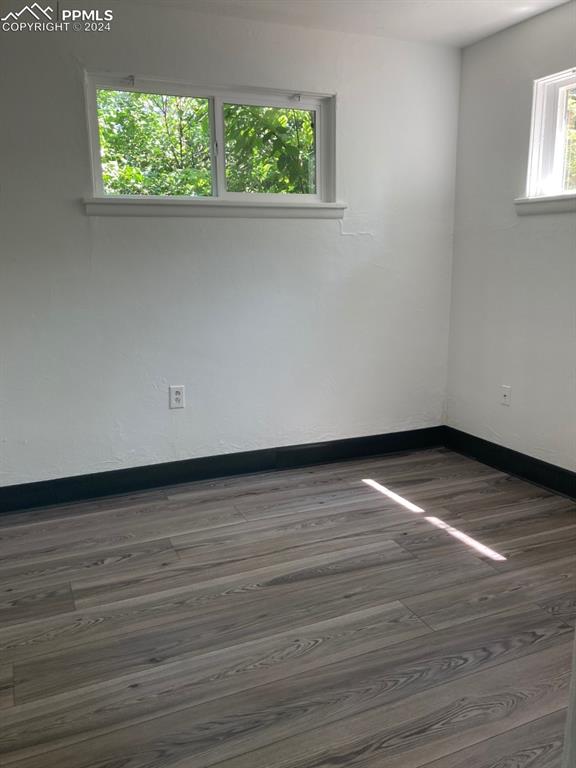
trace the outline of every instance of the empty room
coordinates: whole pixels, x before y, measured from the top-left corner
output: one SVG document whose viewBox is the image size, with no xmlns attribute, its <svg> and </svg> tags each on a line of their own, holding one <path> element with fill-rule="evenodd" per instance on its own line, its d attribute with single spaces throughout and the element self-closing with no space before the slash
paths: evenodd
<svg viewBox="0 0 576 768">
<path fill-rule="evenodd" d="M 0 766 L 19 768 L 576 768 L 576 0 L 0 0 Z"/>
</svg>

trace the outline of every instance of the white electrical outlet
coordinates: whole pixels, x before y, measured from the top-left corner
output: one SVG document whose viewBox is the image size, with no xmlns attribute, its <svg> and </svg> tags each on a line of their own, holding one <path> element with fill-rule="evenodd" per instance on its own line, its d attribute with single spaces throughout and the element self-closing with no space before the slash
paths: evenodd
<svg viewBox="0 0 576 768">
<path fill-rule="evenodd" d="M 506 406 L 511 406 L 511 400 L 512 390 L 511 386 L 507 385 L 501 385 L 501 405 Z"/>
<path fill-rule="evenodd" d="M 169 409 L 180 409 L 185 407 L 185 389 L 184 385 L 169 385 Z"/>
</svg>

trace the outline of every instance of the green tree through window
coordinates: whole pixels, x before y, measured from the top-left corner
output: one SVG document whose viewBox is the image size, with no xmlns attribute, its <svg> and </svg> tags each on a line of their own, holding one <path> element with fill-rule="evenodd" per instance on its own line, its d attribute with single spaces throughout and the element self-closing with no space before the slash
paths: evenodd
<svg viewBox="0 0 576 768">
<path fill-rule="evenodd" d="M 298 109 L 224 104 L 224 117 L 226 158 L 226 187 L 231 192 L 287 193 L 312 194 L 316 192 L 314 112 Z"/>
<path fill-rule="evenodd" d="M 576 192 L 576 88 L 571 88 L 567 94 L 566 134 L 565 157 L 565 166 L 564 190 L 567 192 Z"/>
<path fill-rule="evenodd" d="M 97 105 L 103 185 L 105 193 L 120 195 L 209 196 L 215 194 L 212 185 L 210 99 L 103 89 L 97 89 Z M 233 104 L 223 104 L 226 188 L 229 192 L 316 194 L 316 155 L 315 114 L 313 110 Z"/>
<path fill-rule="evenodd" d="M 97 99 L 103 182 L 106 193 L 126 195 L 183 195 L 208 196 L 212 194 L 209 112 L 209 101 L 205 99 L 124 91 L 98 90 Z"/>
</svg>

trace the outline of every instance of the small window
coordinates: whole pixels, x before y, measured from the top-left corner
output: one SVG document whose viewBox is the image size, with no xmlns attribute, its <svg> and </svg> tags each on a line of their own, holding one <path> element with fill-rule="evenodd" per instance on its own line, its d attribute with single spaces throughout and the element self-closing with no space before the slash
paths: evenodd
<svg viewBox="0 0 576 768">
<path fill-rule="evenodd" d="M 87 78 L 95 194 L 100 196 L 205 198 L 229 200 L 237 199 L 271 201 L 303 200 L 331 202 L 334 198 L 334 173 L 333 140 L 334 120 L 333 97 L 278 93 L 265 91 L 232 93 L 216 90 L 208 91 L 175 84 L 95 76 Z"/>
<path fill-rule="evenodd" d="M 527 187 L 527 197 L 555 196 L 576 194 L 576 68 L 535 81 L 530 156 Z"/>
</svg>

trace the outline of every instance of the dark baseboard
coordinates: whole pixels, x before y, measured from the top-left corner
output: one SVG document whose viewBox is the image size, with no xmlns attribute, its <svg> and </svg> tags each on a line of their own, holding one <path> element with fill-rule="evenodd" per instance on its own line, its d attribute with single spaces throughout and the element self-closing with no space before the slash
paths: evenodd
<svg viewBox="0 0 576 768">
<path fill-rule="evenodd" d="M 307 444 L 206 457 L 31 483 L 0 487 L 0 512 L 8 512 L 37 507 L 77 501 L 220 477 L 299 467 L 321 463 L 359 458 L 408 450 L 423 449 L 444 444 L 444 427 L 438 426 L 394 433 L 336 440 L 312 444 Z"/>
<path fill-rule="evenodd" d="M 502 471 L 516 476 L 571 498 L 576 498 L 576 473 L 549 463 L 540 460 L 450 427 L 445 427 L 445 447 L 471 457 Z"/>
<path fill-rule="evenodd" d="M 213 456 L 11 486 L 0 487 L 0 512 L 10 512 L 24 509 L 65 503 L 221 477 L 292 468 L 411 450 L 442 446 L 471 457 L 498 469 L 572 498 L 576 498 L 576 473 L 449 427 L 438 426 L 401 432 L 345 439 Z"/>
</svg>

